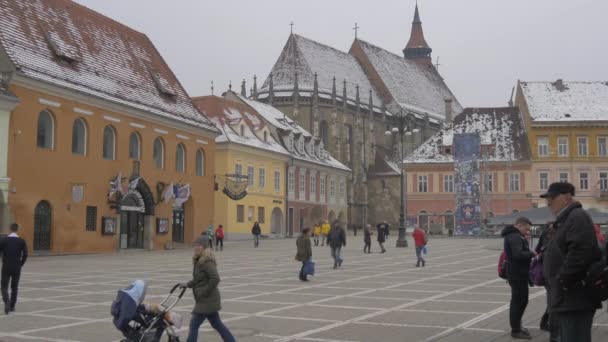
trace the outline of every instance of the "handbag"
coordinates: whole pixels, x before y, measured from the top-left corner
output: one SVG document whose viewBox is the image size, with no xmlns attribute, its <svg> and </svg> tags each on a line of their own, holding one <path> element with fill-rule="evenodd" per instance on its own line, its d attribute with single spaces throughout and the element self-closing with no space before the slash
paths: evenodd
<svg viewBox="0 0 608 342">
<path fill-rule="evenodd" d="M 529 275 L 531 283 L 535 285 L 536 286 L 544 286 L 545 284 L 545 280 L 544 276 L 543 265 L 541 261 L 537 258 L 533 258 L 530 268 Z"/>
<path fill-rule="evenodd" d="M 304 265 L 304 274 L 314 276 L 315 270 L 315 263 L 309 260 L 310 261 L 306 261 Z"/>
<path fill-rule="evenodd" d="M 421 254 L 426 255 L 427 255 L 428 249 L 427 251 L 427 246 L 425 246 L 427 245 L 423 246 L 421 250 Z"/>
</svg>

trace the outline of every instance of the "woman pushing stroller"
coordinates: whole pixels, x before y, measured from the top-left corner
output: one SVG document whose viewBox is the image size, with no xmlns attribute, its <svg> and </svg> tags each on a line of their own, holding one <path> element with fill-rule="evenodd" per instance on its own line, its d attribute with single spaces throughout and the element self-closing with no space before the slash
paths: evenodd
<svg viewBox="0 0 608 342">
<path fill-rule="evenodd" d="M 183 288 L 192 288 L 195 301 L 195 305 L 191 317 L 187 342 L 196 342 L 198 338 L 198 331 L 203 322 L 207 319 L 211 325 L 221 336 L 224 342 L 233 342 L 235 339 L 228 329 L 223 323 L 220 318 L 219 313 L 221 309 L 221 299 L 218 287 L 220 279 L 217 269 L 216 259 L 210 247 L 208 249 L 208 241 L 205 237 L 201 236 L 194 242 L 193 269 L 193 279 L 184 284 L 179 284 Z"/>
</svg>

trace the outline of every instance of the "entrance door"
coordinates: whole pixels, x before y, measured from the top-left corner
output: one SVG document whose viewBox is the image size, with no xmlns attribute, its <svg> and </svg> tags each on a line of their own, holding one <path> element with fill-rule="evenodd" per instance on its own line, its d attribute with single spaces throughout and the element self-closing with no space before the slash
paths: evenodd
<svg viewBox="0 0 608 342">
<path fill-rule="evenodd" d="M 289 208 L 288 211 L 288 236 L 293 236 L 294 228 L 294 208 Z"/>
<path fill-rule="evenodd" d="M 283 215 L 281 209 L 277 208 L 274 208 L 272 212 L 271 219 L 271 230 L 273 234 L 281 234 L 282 232 Z"/>
<path fill-rule="evenodd" d="M 47 201 L 42 201 L 38 203 L 35 209 L 34 226 L 34 251 L 49 251 L 51 242 L 51 231 L 52 213 L 50 205 Z"/>
<path fill-rule="evenodd" d="M 174 209 L 173 212 L 172 234 L 172 238 L 173 242 L 184 243 L 184 210 L 180 208 L 181 209 Z"/>
<path fill-rule="evenodd" d="M 126 235 L 126 248 L 143 248 L 144 236 L 144 215 L 142 211 L 137 208 L 139 208 L 137 199 L 133 196 L 128 196 L 121 202 L 121 235 Z"/>
</svg>

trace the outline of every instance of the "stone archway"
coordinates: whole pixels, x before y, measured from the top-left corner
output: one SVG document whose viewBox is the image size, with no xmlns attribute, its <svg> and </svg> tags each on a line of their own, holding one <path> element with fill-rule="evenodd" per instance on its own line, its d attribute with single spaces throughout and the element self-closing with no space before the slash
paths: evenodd
<svg viewBox="0 0 608 342">
<path fill-rule="evenodd" d="M 331 222 L 335 221 L 336 217 L 336 215 L 334 211 L 333 210 L 329 212 L 328 217 L 328 221 Z"/>
<path fill-rule="evenodd" d="M 283 231 L 283 214 L 281 209 L 277 207 L 276 207 L 272 210 L 271 217 L 271 230 L 272 234 L 276 234 L 278 235 L 282 233 Z"/>
</svg>

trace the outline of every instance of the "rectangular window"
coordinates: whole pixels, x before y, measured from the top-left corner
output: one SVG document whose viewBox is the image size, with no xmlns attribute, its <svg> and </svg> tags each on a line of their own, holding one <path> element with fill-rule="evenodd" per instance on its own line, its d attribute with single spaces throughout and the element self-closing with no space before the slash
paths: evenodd
<svg viewBox="0 0 608 342">
<path fill-rule="evenodd" d="M 315 194 L 316 192 L 316 177 L 313 173 L 310 177 L 310 189 L 309 189 L 311 196 Z"/>
<path fill-rule="evenodd" d="M 96 231 L 97 217 L 97 207 L 93 206 L 87 206 L 86 209 L 86 231 Z"/>
<path fill-rule="evenodd" d="M 288 192 L 293 193 L 295 190 L 295 177 L 294 172 L 293 170 L 289 170 L 288 173 Z"/>
<path fill-rule="evenodd" d="M 519 192 L 520 190 L 520 174 L 518 173 L 512 173 L 510 176 L 510 192 Z"/>
<path fill-rule="evenodd" d="M 254 212 L 255 208 L 254 206 L 250 206 L 248 207 L 247 218 L 248 222 L 253 222 L 254 216 Z"/>
<path fill-rule="evenodd" d="M 578 155 L 581 156 L 588 156 L 588 138 L 586 137 L 578 137 L 577 142 L 578 140 Z"/>
<path fill-rule="evenodd" d="M 542 190 L 547 190 L 549 185 L 549 176 L 547 172 L 543 172 L 539 173 L 539 189 Z"/>
<path fill-rule="evenodd" d="M 426 175 L 419 175 L 418 178 L 418 192 L 428 192 L 428 176 Z"/>
<path fill-rule="evenodd" d="M 560 172 L 559 175 L 559 182 L 567 183 L 568 181 L 569 176 L 568 172 Z"/>
<path fill-rule="evenodd" d="M 235 174 L 240 176 L 241 175 L 243 174 L 242 165 L 240 163 L 236 163 L 235 166 Z"/>
<path fill-rule="evenodd" d="M 255 176 L 254 171 L 254 167 L 252 166 L 248 166 L 247 177 L 248 175 L 248 185 L 250 186 L 254 186 L 254 178 Z"/>
<path fill-rule="evenodd" d="M 568 156 L 569 152 L 568 145 L 568 137 L 558 137 L 557 141 L 558 143 L 558 156 L 563 157 Z"/>
<path fill-rule="evenodd" d="M 332 178 L 330 181 L 330 197 L 333 198 L 335 197 L 335 180 Z"/>
<path fill-rule="evenodd" d="M 261 188 L 264 188 L 265 186 L 265 169 L 261 168 L 259 170 L 259 185 L 257 185 Z"/>
<path fill-rule="evenodd" d="M 598 137 L 597 141 L 598 147 L 598 155 L 601 156 L 608 156 L 608 145 L 607 147 L 608 141 L 608 137 L 602 136 L 603 137 Z"/>
<path fill-rule="evenodd" d="M 279 170 L 275 170 L 274 173 L 274 190 L 277 192 L 279 192 L 281 188 L 281 175 Z M 293 185 L 292 186 L 293 188 Z"/>
<path fill-rule="evenodd" d="M 579 175 L 579 185 L 580 185 L 579 189 L 582 190 L 589 190 L 589 182 L 588 173 L 586 172 L 581 172 Z"/>
<path fill-rule="evenodd" d="M 325 184 L 325 177 L 323 176 L 321 176 L 320 181 L 320 195 L 322 198 L 324 197 L 326 193 Z"/>
<path fill-rule="evenodd" d="M 299 179 L 299 190 L 300 196 L 304 196 L 305 191 L 306 187 L 305 188 L 306 182 L 306 177 L 305 172 L 301 171 Z"/>
<path fill-rule="evenodd" d="M 344 182 L 340 182 L 339 187 L 339 195 L 341 199 L 345 198 L 345 184 Z"/>
<path fill-rule="evenodd" d="M 538 155 L 541 156 L 548 156 L 549 154 L 549 150 L 548 137 L 538 137 L 537 139 L 538 151 Z"/>
<path fill-rule="evenodd" d="M 484 177 L 484 181 L 485 191 L 488 192 L 492 192 L 493 190 L 493 175 L 491 174 L 485 174 Z"/>
<path fill-rule="evenodd" d="M 242 205 L 237 205 L 237 222 L 241 222 L 240 223 L 244 222 L 244 206 Z"/>
<path fill-rule="evenodd" d="M 265 223 L 265 208 L 263 207 L 258 207 L 258 217 L 257 221 L 260 223 Z"/>
<path fill-rule="evenodd" d="M 599 175 L 599 182 L 600 190 L 603 191 L 608 191 L 608 172 L 600 172 Z"/>
<path fill-rule="evenodd" d="M 453 175 L 444 175 L 444 180 L 443 187 L 444 192 L 453 192 L 454 190 L 454 180 Z"/>
</svg>

